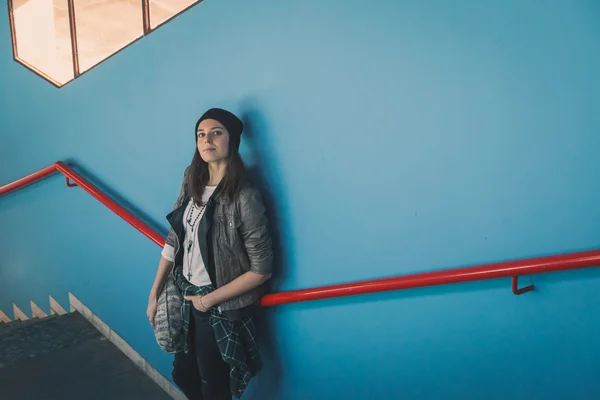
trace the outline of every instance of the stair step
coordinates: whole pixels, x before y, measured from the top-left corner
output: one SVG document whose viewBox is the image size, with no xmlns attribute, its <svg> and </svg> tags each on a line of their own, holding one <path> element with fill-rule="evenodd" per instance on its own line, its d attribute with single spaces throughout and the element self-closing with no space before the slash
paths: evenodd
<svg viewBox="0 0 600 400">
<path fill-rule="evenodd" d="M 15 320 L 8 323 L 0 324 L 0 335 L 5 335 L 12 334 L 15 330 L 20 329 L 29 325 L 35 323 L 39 321 L 39 319 L 33 318 L 35 319 L 30 319 L 23 321 L 19 320 Z"/>
<path fill-rule="evenodd" d="M 0 324 L 0 336 L 3 335 L 4 335 L 4 333 L 14 328 L 14 326 L 18 325 L 18 324 L 22 323 L 22 321 L 16 320 L 17 321 L 13 321 L 6 323 L 4 323 Z"/>
<path fill-rule="evenodd" d="M 80 313 L 72 313 L 61 316 L 56 315 L 41 319 L 33 319 L 22 321 L 17 324 L 13 322 L 4 327 L 0 336 L 0 364 L 9 365 L 23 359 L 27 359 L 59 349 L 69 347 L 93 338 L 98 338 L 102 336 Z"/>
<path fill-rule="evenodd" d="M 63 315 L 67 313 L 65 309 L 51 296 L 49 296 L 50 307 L 51 311 L 51 315 L 56 315 L 54 314 Z"/>
<path fill-rule="evenodd" d="M 1 309 L 0 312 L 0 321 L 4 323 L 8 323 L 12 321 L 11 320 Z"/>
<path fill-rule="evenodd" d="M 17 319 L 23 321 L 27 320 L 30 318 L 15 304 L 13 304 L 13 308 L 15 319 Z"/>
<path fill-rule="evenodd" d="M 35 400 L 39 399 L 52 400 L 74 399 L 103 400 L 110 398 L 125 399 L 168 400 L 172 398 L 147 376 L 112 343 L 108 340 L 79 313 L 76 312 L 64 315 L 55 315 L 41 319 L 13 322 L 5 325 L 12 326 L 9 333 L 0 335 L 0 399 Z"/>
<path fill-rule="evenodd" d="M 30 305 L 32 313 L 33 318 L 44 318 L 48 316 L 40 307 L 31 300 L 30 303 Z"/>
</svg>

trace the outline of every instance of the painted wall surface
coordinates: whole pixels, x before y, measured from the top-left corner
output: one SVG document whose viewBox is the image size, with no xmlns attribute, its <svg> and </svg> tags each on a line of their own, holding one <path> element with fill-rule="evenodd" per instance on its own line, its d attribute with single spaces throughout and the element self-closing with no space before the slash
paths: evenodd
<svg viewBox="0 0 600 400">
<path fill-rule="evenodd" d="M 227 107 L 249 120 L 242 151 L 260 183 L 271 210 L 279 257 L 273 290 L 286 290 L 600 247 L 600 2 L 593 0 L 561 1 L 345 1 L 207 0 L 60 90 L 13 62 L 6 12 L 0 19 L 0 184 L 10 182 L 60 159 L 70 162 L 164 232 L 184 169 L 192 157 L 194 121 L 209 106 Z M 538 291 L 517 297 L 511 293 L 508 279 L 284 306 L 268 310 L 263 321 L 264 372 L 252 382 L 247 399 L 564 399 L 600 399 L 600 295 L 600 270 L 590 270 L 522 278 L 522 285 L 534 281 Z M 26 309 L 30 298 L 46 308 L 49 294 L 66 304 L 68 290 L 75 294 L 169 378 L 172 358 L 159 350 L 144 313 L 161 250 L 78 188 L 69 189 L 58 176 L 0 200 L 0 309 L 10 310 L 12 301 Z"/>
</svg>

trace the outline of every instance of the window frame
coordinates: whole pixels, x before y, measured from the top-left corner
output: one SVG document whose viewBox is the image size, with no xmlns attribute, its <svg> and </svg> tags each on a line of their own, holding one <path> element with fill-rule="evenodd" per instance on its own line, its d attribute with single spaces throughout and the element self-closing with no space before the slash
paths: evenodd
<svg viewBox="0 0 600 400">
<path fill-rule="evenodd" d="M 58 88 L 63 87 L 96 67 L 159 28 L 203 1 L 204 0 L 196 0 L 191 4 L 162 22 L 152 29 L 151 23 L 150 4 L 150 0 L 140 0 L 142 4 L 142 14 L 143 34 L 118 50 L 83 72 L 80 71 L 78 50 L 77 35 L 74 0 L 67 0 L 70 31 L 71 51 L 73 67 L 73 78 L 66 82 L 61 84 L 50 76 L 29 63 L 18 56 L 18 48 L 16 38 L 13 0 L 7 0 L 12 49 L 14 61 L 20 64 Z"/>
</svg>

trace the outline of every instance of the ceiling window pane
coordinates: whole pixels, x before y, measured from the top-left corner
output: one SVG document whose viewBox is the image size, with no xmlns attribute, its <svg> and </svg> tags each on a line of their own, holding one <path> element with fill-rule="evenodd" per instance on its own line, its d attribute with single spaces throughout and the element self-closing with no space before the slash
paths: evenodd
<svg viewBox="0 0 600 400">
<path fill-rule="evenodd" d="M 198 0 L 149 0 L 150 10 L 150 27 L 153 29 L 191 6 L 199 2 Z"/>
<path fill-rule="evenodd" d="M 107 58 L 143 35 L 142 0 L 74 0 L 77 44 L 79 59 L 79 68 L 82 73 Z"/>
<path fill-rule="evenodd" d="M 9 0 L 12 12 L 14 39 L 16 46 L 16 58 L 38 73 L 60 86 L 73 79 L 74 75 L 68 8 L 67 0 Z"/>
</svg>

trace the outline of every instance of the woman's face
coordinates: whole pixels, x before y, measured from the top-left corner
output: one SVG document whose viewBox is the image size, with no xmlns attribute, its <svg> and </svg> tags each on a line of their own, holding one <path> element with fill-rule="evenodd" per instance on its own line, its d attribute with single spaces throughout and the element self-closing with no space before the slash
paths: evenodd
<svg viewBox="0 0 600 400">
<path fill-rule="evenodd" d="M 222 124 L 215 120 L 211 119 L 206 119 L 199 124 L 197 132 L 197 149 L 202 159 L 207 163 L 216 162 L 227 160 L 229 153 L 229 134 Z"/>
</svg>

